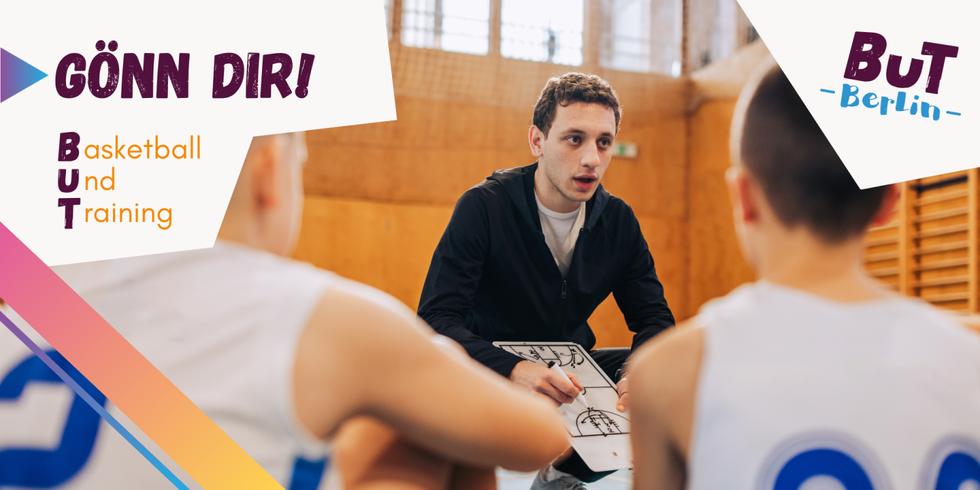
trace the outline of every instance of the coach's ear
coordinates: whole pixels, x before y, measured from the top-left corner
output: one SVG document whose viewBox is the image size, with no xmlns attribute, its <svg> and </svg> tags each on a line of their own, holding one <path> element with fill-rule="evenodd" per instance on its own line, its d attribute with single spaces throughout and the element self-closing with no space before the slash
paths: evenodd
<svg viewBox="0 0 980 490">
<path fill-rule="evenodd" d="M 543 155 L 543 142 L 547 137 L 536 125 L 532 125 L 529 129 L 528 138 L 530 148 L 533 156 L 540 159 Z"/>
<path fill-rule="evenodd" d="M 900 196 L 901 190 L 898 184 L 893 184 L 888 186 L 888 188 L 880 206 L 871 223 L 870 227 L 876 227 L 886 224 L 891 220 L 894 213 L 895 205 Z"/>
</svg>

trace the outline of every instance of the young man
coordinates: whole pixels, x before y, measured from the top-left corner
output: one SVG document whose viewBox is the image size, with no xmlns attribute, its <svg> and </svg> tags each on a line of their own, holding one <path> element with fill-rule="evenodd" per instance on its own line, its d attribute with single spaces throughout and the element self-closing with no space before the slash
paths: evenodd
<svg viewBox="0 0 980 490">
<path fill-rule="evenodd" d="M 530 391 L 540 392 L 560 403 L 571 403 L 581 387 L 567 381 L 543 365 L 530 362 L 493 346 L 492 341 L 573 341 L 591 350 L 597 340 L 587 322 L 594 309 L 612 293 L 634 335 L 634 348 L 674 323 L 640 227 L 628 204 L 604 191 L 600 182 L 609 165 L 620 119 L 620 102 L 609 84 L 597 76 L 569 73 L 548 81 L 535 107 L 528 139 L 536 164 L 496 172 L 462 196 L 433 256 L 421 296 L 419 314 L 438 332 L 459 342 L 473 358 Z M 542 470 L 538 484 L 555 481 L 549 488 L 568 488 L 603 476 L 592 472 L 576 454 L 553 469 Z M 626 394 L 626 381 L 618 373 L 629 352 L 627 348 L 593 351 L 593 357 Z M 626 399 L 621 397 L 620 409 L 625 411 Z"/>
<path fill-rule="evenodd" d="M 732 166 L 727 176 L 736 225 L 745 254 L 761 278 L 705 305 L 694 319 L 637 352 L 630 364 L 632 426 L 636 489 L 764 489 L 831 488 L 864 489 L 961 488 L 961 482 L 980 479 L 980 339 L 926 303 L 896 295 L 871 278 L 862 267 L 862 238 L 869 225 L 887 221 L 896 196 L 895 186 L 860 191 L 781 69 L 769 64 L 750 81 L 737 106 L 732 131 Z"/>
<path fill-rule="evenodd" d="M 530 470 L 548 462 L 567 448 L 566 434 L 552 405 L 520 391 L 466 357 L 436 345 L 433 332 L 408 309 L 384 293 L 284 257 L 293 251 L 302 207 L 302 163 L 307 158 L 303 134 L 254 138 L 214 248 L 62 267 L 57 271 L 79 294 L 280 483 L 292 490 L 336 487 L 321 481 L 331 450 L 327 443 L 346 419 L 366 414 L 386 424 L 411 443 L 401 442 L 387 429 L 363 421 L 340 446 L 352 474 L 344 476 L 350 490 L 357 488 L 441 489 L 461 478 L 451 472 L 450 461 L 477 468 L 501 466 Z M 79 489 L 174 488 L 84 403 L 74 402 L 58 453 L 43 444 L 13 444 L 0 437 L 0 486 Z M 56 414 L 67 413 L 70 397 L 40 412 L 12 412 L 20 400 L 17 390 L 43 380 L 23 375 L 23 363 L 39 364 L 22 345 L 0 341 L 0 387 L 12 383 L 14 391 L 0 390 L 6 404 L 0 427 L 24 426 L 29 440 L 50 440 L 51 433 L 61 434 Z M 491 477 L 471 479 L 460 488 L 494 488 Z M 19 459 L 4 456 L 7 450 L 20 453 Z M 59 474 L 60 481 L 52 482 L 45 474 Z M 88 418 L 73 415 L 80 409 Z"/>
</svg>

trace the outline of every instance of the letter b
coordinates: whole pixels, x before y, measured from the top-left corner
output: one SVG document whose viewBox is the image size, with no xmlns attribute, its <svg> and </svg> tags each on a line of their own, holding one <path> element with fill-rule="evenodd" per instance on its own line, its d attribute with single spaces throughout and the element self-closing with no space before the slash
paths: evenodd
<svg viewBox="0 0 980 490">
<path fill-rule="evenodd" d="M 845 83 L 842 86 L 840 106 L 843 107 L 853 107 L 859 105 L 859 98 L 857 94 L 859 93 L 859 87 Z"/>
<path fill-rule="evenodd" d="M 58 161 L 62 162 L 67 161 L 73 161 L 77 159 L 79 155 L 78 145 L 80 141 L 78 133 L 72 132 L 65 132 L 60 134 Z"/>
<path fill-rule="evenodd" d="M 861 81 L 873 81 L 880 73 L 882 68 L 880 58 L 886 50 L 887 43 L 883 35 L 877 33 L 856 31 L 853 39 L 844 74 L 844 78 Z M 867 62 L 867 67 L 859 68 L 860 62 Z M 863 50 L 865 44 L 870 44 L 870 49 Z"/>
</svg>

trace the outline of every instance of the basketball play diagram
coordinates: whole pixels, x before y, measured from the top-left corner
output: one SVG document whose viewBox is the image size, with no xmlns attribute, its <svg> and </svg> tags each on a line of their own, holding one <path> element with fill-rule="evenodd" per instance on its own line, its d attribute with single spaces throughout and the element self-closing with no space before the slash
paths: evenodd
<svg viewBox="0 0 980 490">
<path fill-rule="evenodd" d="M 629 436 L 629 424 L 628 415 L 615 409 L 619 398 L 616 386 L 581 346 L 575 343 L 561 342 L 493 342 L 496 346 L 531 362 L 546 364 L 554 362 L 567 374 L 577 376 L 579 382 L 584 388 L 583 394 L 587 407 L 578 401 L 560 406 L 563 422 L 570 435 L 572 445 L 590 467 L 596 471 L 613 470 L 632 466 Z"/>
<path fill-rule="evenodd" d="M 622 415 L 602 410 L 595 410 L 590 408 L 586 411 L 580 413 L 576 419 L 576 428 L 579 436 L 592 436 L 597 435 L 606 436 L 616 434 L 624 434 L 623 427 L 627 421 Z"/>
</svg>

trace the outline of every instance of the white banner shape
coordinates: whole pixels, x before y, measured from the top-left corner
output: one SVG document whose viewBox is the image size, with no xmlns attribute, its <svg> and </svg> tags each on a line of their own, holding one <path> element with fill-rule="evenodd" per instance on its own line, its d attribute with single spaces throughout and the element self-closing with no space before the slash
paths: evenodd
<svg viewBox="0 0 980 490">
<path fill-rule="evenodd" d="M 927 4 L 905 0 L 823 0 L 819 1 L 739 0 L 739 3 L 862 189 L 980 166 L 980 158 L 972 146 L 980 129 L 980 100 L 974 87 L 980 73 L 980 40 L 974 24 L 980 13 L 980 4 L 958 0 L 938 0 Z"/>
<path fill-rule="evenodd" d="M 97 4 L 78 2 L 53 6 L 44 2 L 21 2 L 4 5 L 4 26 L 0 33 L 0 48 L 6 51 L 0 73 L 5 93 L 0 109 L 0 220 L 49 265 L 208 247 L 213 244 L 251 136 L 393 120 L 395 113 L 383 2 L 347 0 L 219 3 L 180 0 L 159 4 L 113 0 Z M 35 84 L 21 88 L 25 63 L 48 75 Z M 72 210 L 71 229 L 66 228 L 68 208 Z"/>
</svg>

